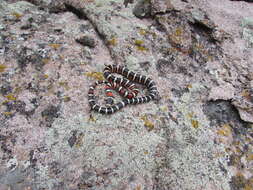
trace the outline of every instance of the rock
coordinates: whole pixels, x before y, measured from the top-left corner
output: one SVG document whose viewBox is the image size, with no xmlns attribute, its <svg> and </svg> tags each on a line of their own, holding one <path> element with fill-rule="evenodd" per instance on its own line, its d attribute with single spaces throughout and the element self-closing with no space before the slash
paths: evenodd
<svg viewBox="0 0 253 190">
<path fill-rule="evenodd" d="M 22 14 L 27 10 L 35 10 L 36 8 L 37 7 L 32 4 L 28 2 L 24 1 L 19 1 L 15 3 L 9 4 L 5 3 L 7 2 L 1 1 L 0 4 L 0 16 L 2 16 L 7 13 L 17 13 Z"/>
<path fill-rule="evenodd" d="M 253 2 L 253 0 L 230 0 L 233 1 L 242 1 L 249 2 Z"/>
<path fill-rule="evenodd" d="M 243 121 L 253 123 L 253 109 L 249 110 L 246 109 L 246 110 L 239 107 L 236 107 L 239 113 L 240 117 Z"/>
<path fill-rule="evenodd" d="M 77 42 L 83 45 L 83 46 L 87 46 L 91 48 L 94 48 L 96 45 L 94 38 L 93 38 L 90 36 L 83 36 L 81 37 L 77 39 L 76 38 L 76 42 Z"/>
<path fill-rule="evenodd" d="M 242 21 L 242 24 L 241 24 L 243 28 L 242 31 L 242 37 L 245 41 L 246 40 L 248 47 L 253 47 L 253 19 L 248 18 L 244 18 Z"/>
<path fill-rule="evenodd" d="M 8 8 L 8 4 L 4 1 L 0 1 L 0 16 L 6 15 L 4 14 L 7 12 Z"/>
<path fill-rule="evenodd" d="M 252 92 L 247 92 L 245 91 L 242 93 L 234 99 L 232 103 L 236 108 L 238 111 L 240 116 L 243 121 L 253 123 L 253 99 Z"/>
<path fill-rule="evenodd" d="M 173 7 L 170 0 L 151 0 L 151 14 L 154 15 L 158 13 L 164 13 L 168 11 L 169 10 L 173 9 Z"/>
<path fill-rule="evenodd" d="M 213 30 L 215 27 L 215 25 L 205 12 L 199 9 L 192 9 L 190 12 L 191 17 L 190 20 L 192 23 L 196 23 L 201 25 L 209 29 Z"/>
<path fill-rule="evenodd" d="M 135 6 L 133 10 L 133 13 L 136 17 L 141 18 L 146 18 L 150 17 L 151 13 L 151 7 L 150 0 L 139 0 Z"/>
<path fill-rule="evenodd" d="M 252 29 L 253 29 L 253 19 L 249 18 L 244 18 L 242 21 L 242 25 L 241 23 L 242 27 L 246 27 Z"/>
<path fill-rule="evenodd" d="M 228 83 L 226 84 L 221 86 L 215 87 L 212 88 L 209 94 L 208 100 L 214 100 L 212 101 L 221 100 L 230 100 L 234 97 L 235 93 L 235 89 L 232 84 Z"/>
<path fill-rule="evenodd" d="M 70 5 L 63 11 L 60 7 L 50 14 L 50 8 L 38 3 L 38 11 L 26 11 L 17 19 L 8 20 L 11 14 L 0 17 L 1 29 L 0 75 L 1 79 L 0 86 L 0 156 L 0 189 L 93 189 L 105 190 L 110 189 L 163 189 L 183 190 L 203 189 L 208 190 L 219 189 L 246 188 L 252 174 L 252 158 L 251 154 L 253 134 L 246 121 L 251 121 L 251 92 L 253 76 L 252 52 L 244 47 L 245 41 L 240 37 L 242 29 L 239 24 L 243 18 L 250 18 L 253 13 L 243 1 L 235 12 L 231 7 L 232 1 L 204 0 L 197 0 L 185 2 L 176 0 L 150 0 L 152 13 L 152 6 L 156 12 L 147 19 L 140 19 L 132 14 L 131 8 L 124 8 L 123 1 L 63 0 L 59 0 L 64 10 L 64 3 Z M 89 87 L 103 75 L 104 63 L 126 65 L 130 70 L 153 79 L 162 97 L 160 101 L 131 106 L 110 116 L 90 111 L 87 95 Z M 209 23 L 216 23 L 218 29 L 228 32 L 234 41 L 224 40 L 224 45 L 215 41 L 211 36 L 214 32 L 213 25 Z M 104 106 L 104 86 L 100 86 L 96 91 L 96 102 Z M 95 40 L 95 48 L 91 49 L 94 40 L 85 41 L 85 47 L 72 40 L 86 35 Z M 147 92 L 145 87 L 138 85 L 141 97 Z M 140 51 L 135 45 L 143 45 L 148 51 Z M 25 30 L 29 22 L 33 26 L 27 31 L 20 30 L 22 25 Z M 247 22 L 243 27 L 252 30 L 251 24 Z M 246 99 L 245 103 L 239 101 L 243 95 Z M 240 94 L 244 87 L 248 93 Z M 115 91 L 115 99 L 121 99 Z M 231 104 L 237 97 L 239 102 Z M 29 0 L 29 2 L 38 2 L 41 0 Z M 234 177 L 239 170 L 239 177 Z M 79 14 L 86 16 L 84 20 Z M 206 101 L 208 97 L 214 101 Z"/>
<path fill-rule="evenodd" d="M 123 4 L 124 4 L 126 8 L 129 3 L 132 4 L 133 2 L 133 0 L 124 0 Z"/>
</svg>

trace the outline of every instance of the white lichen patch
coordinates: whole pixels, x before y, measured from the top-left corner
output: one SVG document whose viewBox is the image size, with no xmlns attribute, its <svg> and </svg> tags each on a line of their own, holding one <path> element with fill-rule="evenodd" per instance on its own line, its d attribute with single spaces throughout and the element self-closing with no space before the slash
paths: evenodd
<svg viewBox="0 0 253 190">
<path fill-rule="evenodd" d="M 156 167 L 154 154 L 155 154 L 157 145 L 166 142 L 163 138 L 152 132 L 148 132 L 143 126 L 143 122 L 137 118 L 135 119 L 129 119 L 123 118 L 119 122 L 117 118 L 121 116 L 119 114 L 109 119 L 100 117 L 99 117 L 96 122 L 86 122 L 89 120 L 81 115 L 74 116 L 70 119 L 57 119 L 47 133 L 45 140 L 46 145 L 50 148 L 52 155 L 51 159 L 60 160 L 61 164 L 65 165 L 64 171 L 71 170 L 72 165 L 77 165 L 81 168 L 85 166 L 93 168 L 94 172 L 100 170 L 109 169 L 118 176 L 111 179 L 114 181 L 111 185 L 116 186 L 120 185 L 120 181 L 123 181 L 133 175 L 137 176 L 139 175 L 144 176 L 146 175 L 152 177 L 151 173 Z M 72 148 L 69 144 L 69 140 L 73 131 L 76 131 L 83 134 L 82 139 L 82 144 L 79 146 L 73 145 Z"/>
</svg>

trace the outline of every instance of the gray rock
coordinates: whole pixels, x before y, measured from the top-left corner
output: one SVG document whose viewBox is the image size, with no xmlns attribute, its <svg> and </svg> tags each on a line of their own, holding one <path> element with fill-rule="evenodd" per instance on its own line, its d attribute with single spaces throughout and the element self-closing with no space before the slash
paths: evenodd
<svg viewBox="0 0 253 190">
<path fill-rule="evenodd" d="M 135 6 L 133 10 L 133 13 L 136 17 L 141 18 L 146 18 L 150 17 L 151 13 L 151 5 L 150 0 L 139 0 Z"/>
<path fill-rule="evenodd" d="M 173 9 L 173 7 L 170 0 L 151 0 L 151 14 L 154 15 L 158 13 L 167 13 L 165 12 Z"/>
<path fill-rule="evenodd" d="M 77 42 L 83 45 L 83 46 L 87 46 L 91 48 L 94 48 L 96 45 L 94 38 L 90 36 L 83 36 L 81 37 L 77 39 L 76 38 L 76 42 Z"/>
<path fill-rule="evenodd" d="M 242 38 L 246 40 L 248 45 L 248 47 L 253 47 L 253 19 L 249 18 L 245 18 L 242 20 L 242 24 L 241 24 L 243 28 L 242 29 Z"/>
<path fill-rule="evenodd" d="M 26 10 L 35 10 L 36 8 L 36 6 L 28 2 L 24 1 L 19 1 L 15 3 L 9 4 L 4 1 L 0 1 L 0 16 L 2 16 L 6 14 L 15 13 L 23 14 Z"/>
</svg>

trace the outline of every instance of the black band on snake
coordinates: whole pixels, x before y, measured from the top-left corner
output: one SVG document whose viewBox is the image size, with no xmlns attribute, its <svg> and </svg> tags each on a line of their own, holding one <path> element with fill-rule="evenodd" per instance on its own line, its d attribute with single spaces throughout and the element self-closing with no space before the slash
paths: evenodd
<svg viewBox="0 0 253 190">
<path fill-rule="evenodd" d="M 98 81 L 91 85 L 88 92 L 88 99 L 91 109 L 103 114 L 110 114 L 114 113 L 129 104 L 135 104 L 146 103 L 150 101 L 155 99 L 158 95 L 158 91 L 155 82 L 150 78 L 143 75 L 137 74 L 133 72 L 128 70 L 126 67 L 118 65 L 105 65 L 104 76 L 107 81 Z M 101 106 L 96 103 L 95 98 L 94 91 L 97 85 L 101 84 L 105 84 L 107 90 L 111 88 L 119 92 L 119 94 L 125 98 L 120 102 L 116 104 L 108 106 Z M 136 87 L 132 82 L 138 83 L 146 86 L 148 91 L 148 96 L 136 97 L 139 91 Z M 116 73 L 124 76 L 124 78 L 116 77 L 111 74 Z M 110 89 L 106 94 L 110 97 L 112 96 Z"/>
</svg>

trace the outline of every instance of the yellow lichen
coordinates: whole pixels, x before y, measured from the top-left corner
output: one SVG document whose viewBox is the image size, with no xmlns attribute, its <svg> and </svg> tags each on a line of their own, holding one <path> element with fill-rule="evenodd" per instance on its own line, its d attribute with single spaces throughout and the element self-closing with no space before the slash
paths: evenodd
<svg viewBox="0 0 253 190">
<path fill-rule="evenodd" d="M 194 114 L 195 113 L 191 112 L 186 115 L 190 118 L 193 118 Z"/>
<path fill-rule="evenodd" d="M 46 74 L 44 74 L 43 78 L 44 76 L 44 79 L 46 79 L 50 76 Z"/>
<path fill-rule="evenodd" d="M 246 158 L 248 161 L 253 161 L 253 153 L 249 154 L 246 156 Z"/>
<path fill-rule="evenodd" d="M 214 56 L 208 55 L 207 57 L 207 61 L 214 61 Z"/>
<path fill-rule="evenodd" d="M 82 134 L 84 133 L 80 134 L 77 138 L 75 145 L 76 148 L 80 148 L 83 144 L 84 134 Z"/>
<path fill-rule="evenodd" d="M 193 118 L 191 121 L 192 127 L 197 128 L 199 127 L 199 122 L 197 120 L 193 120 Z"/>
<path fill-rule="evenodd" d="M 150 131 L 154 129 L 154 123 L 149 120 L 146 115 L 142 115 L 144 116 L 141 116 L 141 118 L 144 122 L 144 126 Z"/>
<path fill-rule="evenodd" d="M 20 93 L 21 91 L 22 93 L 22 87 L 19 87 L 19 86 L 14 89 L 14 94 L 16 94 L 16 95 Z"/>
<path fill-rule="evenodd" d="M 135 40 L 134 43 L 136 47 L 139 51 L 148 51 L 148 50 L 144 45 L 144 41 L 142 40 Z"/>
<path fill-rule="evenodd" d="M 63 99 L 64 102 L 68 102 L 72 99 L 68 96 L 64 96 Z"/>
<path fill-rule="evenodd" d="M 4 100 L 1 104 L 3 105 L 10 102 L 9 100 Z"/>
<path fill-rule="evenodd" d="M 240 94 L 248 100 L 251 100 L 251 95 L 249 91 L 247 90 L 242 90 L 244 91 Z"/>
<path fill-rule="evenodd" d="M 60 80 L 59 85 L 65 88 L 65 90 L 69 90 L 70 88 L 68 84 L 69 83 L 65 81 L 61 81 Z"/>
<path fill-rule="evenodd" d="M 177 28 L 175 31 L 175 35 L 177 36 L 181 36 L 183 32 L 182 28 Z"/>
<path fill-rule="evenodd" d="M 140 46 L 145 42 L 142 40 L 135 40 L 134 44 L 135 42 L 135 45 Z"/>
<path fill-rule="evenodd" d="M 147 155 L 148 153 L 148 151 L 144 151 L 144 154 Z"/>
<path fill-rule="evenodd" d="M 45 58 L 43 58 L 42 61 L 43 64 L 48 64 L 50 60 L 51 59 Z"/>
<path fill-rule="evenodd" d="M 7 66 L 3 64 L 0 64 L 0 72 L 4 72 Z"/>
<path fill-rule="evenodd" d="M 245 187 L 247 183 L 247 181 L 243 174 L 241 172 L 237 172 L 236 176 L 233 176 L 233 184 L 237 187 Z"/>
<path fill-rule="evenodd" d="M 149 50 L 145 47 L 141 46 L 137 46 L 137 49 L 140 51 L 147 51 Z"/>
<path fill-rule="evenodd" d="M 147 32 L 145 29 L 140 29 L 139 32 L 140 35 L 144 35 L 148 33 Z"/>
<path fill-rule="evenodd" d="M 161 106 L 160 109 L 161 111 L 166 112 L 168 111 L 168 107 L 166 106 Z"/>
<path fill-rule="evenodd" d="M 7 99 L 11 101 L 15 101 L 16 100 L 16 96 L 15 98 L 14 94 L 9 94 L 5 96 Z"/>
<path fill-rule="evenodd" d="M 20 19 L 23 15 L 19 13 L 15 12 L 14 12 L 11 14 L 17 18 L 15 19 Z"/>
<path fill-rule="evenodd" d="M 12 112 L 3 112 L 3 114 L 7 116 L 12 115 Z"/>
<path fill-rule="evenodd" d="M 191 89 L 192 88 L 192 84 L 190 84 L 186 86 L 188 87 L 186 88 Z"/>
<path fill-rule="evenodd" d="M 252 190 L 253 184 L 253 177 L 251 177 L 251 178 L 247 180 L 247 184 L 246 184 L 245 188 L 248 188 L 244 190 Z"/>
<path fill-rule="evenodd" d="M 244 190 L 252 190 L 253 188 L 253 183 L 252 185 L 250 184 L 246 184 L 244 188 Z"/>
<path fill-rule="evenodd" d="M 234 142 L 233 140 L 233 145 L 240 145 L 240 141 L 239 140 L 235 140 Z"/>
<path fill-rule="evenodd" d="M 104 80 L 104 77 L 102 72 L 89 72 L 85 73 L 86 76 L 91 77 L 97 80 Z"/>
<path fill-rule="evenodd" d="M 115 46 L 117 45 L 117 39 L 114 37 L 112 38 L 111 39 L 107 41 L 108 45 Z"/>
<path fill-rule="evenodd" d="M 94 122 L 98 121 L 97 120 L 93 115 L 90 115 L 89 120 L 89 121 Z"/>
<path fill-rule="evenodd" d="M 52 43 L 48 45 L 51 46 L 49 47 L 56 49 L 58 49 L 61 45 L 62 44 Z"/>
<path fill-rule="evenodd" d="M 82 61 L 81 60 L 80 65 L 88 65 L 90 63 Z"/>
<path fill-rule="evenodd" d="M 240 154 L 243 153 L 242 149 L 238 147 L 236 147 L 235 150 L 235 152 Z"/>
<path fill-rule="evenodd" d="M 217 132 L 218 135 L 226 136 L 230 136 L 232 134 L 232 130 L 229 124 L 224 124 Z"/>
</svg>

